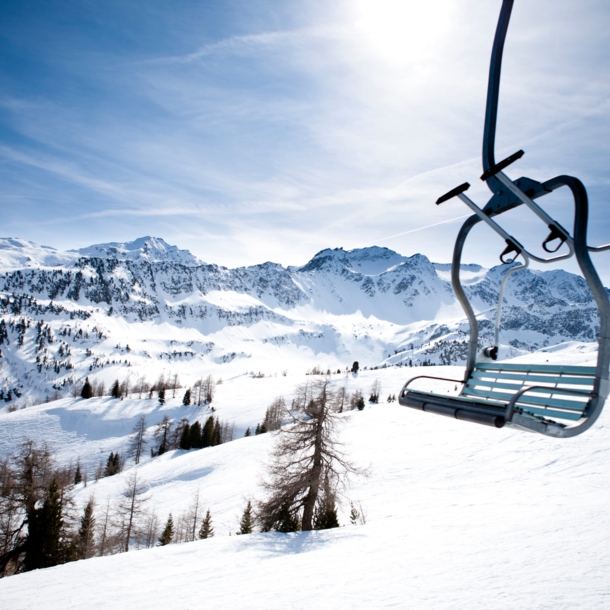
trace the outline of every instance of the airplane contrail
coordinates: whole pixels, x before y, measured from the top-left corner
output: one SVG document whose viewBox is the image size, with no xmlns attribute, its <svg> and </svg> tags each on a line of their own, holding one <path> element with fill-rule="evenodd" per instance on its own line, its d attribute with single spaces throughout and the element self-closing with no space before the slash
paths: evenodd
<svg viewBox="0 0 610 610">
<path fill-rule="evenodd" d="M 447 220 L 414 229 L 396 234 L 375 240 L 375 243 L 387 240 L 396 237 L 401 236 L 423 230 L 444 224 L 450 223 L 470 216 L 470 214 L 464 214 L 466 215 L 459 216 L 452 219 Z"/>
</svg>

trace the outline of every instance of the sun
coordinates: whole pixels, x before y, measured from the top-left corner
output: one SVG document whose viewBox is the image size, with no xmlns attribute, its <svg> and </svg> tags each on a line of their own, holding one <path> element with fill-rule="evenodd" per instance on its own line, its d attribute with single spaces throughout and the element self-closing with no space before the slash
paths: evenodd
<svg viewBox="0 0 610 610">
<path fill-rule="evenodd" d="M 353 21 L 362 43 L 372 52 L 387 62 L 396 63 L 411 63 L 415 58 L 424 59 L 434 56 L 443 38 L 450 30 L 454 4 L 448 0 L 430 0 L 426 2 L 411 0 L 355 0 L 351 6 Z"/>
</svg>

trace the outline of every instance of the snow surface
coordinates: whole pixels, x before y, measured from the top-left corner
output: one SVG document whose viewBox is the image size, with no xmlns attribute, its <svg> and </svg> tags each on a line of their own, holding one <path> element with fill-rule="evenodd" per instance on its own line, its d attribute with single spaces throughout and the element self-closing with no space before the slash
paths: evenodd
<svg viewBox="0 0 610 610">
<path fill-rule="evenodd" d="M 275 435 L 241 438 L 221 446 L 195 451 L 175 451 L 144 462 L 138 469 L 161 521 L 186 509 L 196 492 L 212 512 L 216 534 L 213 539 L 92 559 L 0 580 L 0 608 L 23 609 L 114 608 L 438 608 L 593 609 L 610 607 L 610 526 L 608 474 L 610 459 L 610 414 L 606 410 L 590 432 L 573 439 L 559 440 L 507 429 L 498 430 L 419 412 L 383 402 L 345 415 L 341 438 L 352 460 L 371 469 L 369 477 L 356 479 L 346 495 L 366 512 L 366 525 L 349 525 L 349 503 L 343 505 L 339 519 L 346 527 L 320 532 L 234 536 L 246 500 L 260 498 L 259 481 Z M 92 467 L 101 454 L 124 445 L 135 416 L 146 412 L 150 426 L 163 416 L 154 400 L 64 400 L 0 416 L 0 453 L 13 450 L 22 433 L 53 442 L 63 462 L 78 458 Z M 312 378 L 296 375 L 258 379 L 240 375 L 217 386 L 216 415 L 235 422 L 237 432 L 261 420 L 268 405 L 279 393 L 287 397 L 297 383 Z M 460 367 L 437 367 L 430 369 L 390 369 L 332 376 L 334 384 L 367 391 L 377 378 L 382 383 L 382 397 L 398 391 L 408 376 L 424 372 L 459 379 Z M 76 500 L 82 506 L 92 494 L 98 507 L 117 495 L 131 469 L 118 475 L 77 487 Z M 596 357 L 579 343 L 530 355 L 529 360 L 586 364 Z M 183 416 L 178 397 L 163 407 L 170 417 Z M 206 417 L 208 412 L 191 407 L 191 416 Z M 433 382 L 439 391 L 454 391 L 443 382 Z"/>
</svg>

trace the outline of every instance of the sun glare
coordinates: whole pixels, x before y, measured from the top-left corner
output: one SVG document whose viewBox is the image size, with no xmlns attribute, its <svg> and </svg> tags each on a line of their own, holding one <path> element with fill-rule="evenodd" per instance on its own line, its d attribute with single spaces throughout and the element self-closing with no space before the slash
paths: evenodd
<svg viewBox="0 0 610 610">
<path fill-rule="evenodd" d="M 408 63 L 416 59 L 429 58 L 434 55 L 443 37 L 449 30 L 453 11 L 452 3 L 447 0 L 440 0 L 424 2 L 411 0 L 357 0 L 352 6 L 355 23 L 363 44 L 386 61 L 394 63 Z"/>
</svg>

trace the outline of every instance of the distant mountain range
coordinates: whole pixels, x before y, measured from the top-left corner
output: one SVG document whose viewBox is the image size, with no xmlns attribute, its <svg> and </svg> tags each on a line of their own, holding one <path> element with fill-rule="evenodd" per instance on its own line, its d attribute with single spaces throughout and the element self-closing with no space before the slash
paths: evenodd
<svg viewBox="0 0 610 610">
<path fill-rule="evenodd" d="M 140 379 L 179 374 L 186 380 L 195 380 L 207 371 L 228 376 L 250 371 L 273 375 L 294 367 L 342 370 L 356 360 L 366 367 L 464 362 L 469 329 L 449 282 L 451 265 L 431 262 L 419 253 L 408 258 L 386 248 L 372 247 L 347 251 L 340 248 L 322 250 L 302 267 L 286 267 L 271 262 L 232 269 L 200 261 L 190 253 L 154 237 L 143 237 L 132 242 L 100 244 L 67 253 L 15 238 L 0 239 L 0 393 L 0 404 L 23 406 L 72 390 L 87 376 L 107 384 L 115 378 L 129 378 L 133 385 Z M 594 341 L 598 328 L 597 311 L 583 278 L 560 270 L 543 272 L 526 270 L 514 275 L 507 289 L 502 326 L 502 352 L 508 357 L 565 341 Z M 502 265 L 488 270 L 476 265 L 464 265 L 461 271 L 467 291 L 482 322 L 482 343 L 490 344 L 499 285 L 507 267 Z"/>
</svg>

